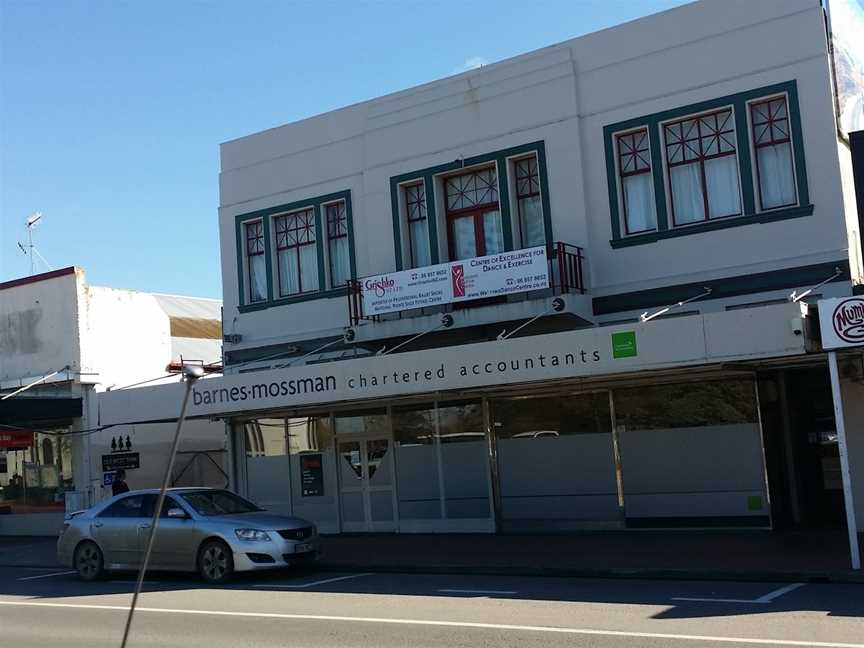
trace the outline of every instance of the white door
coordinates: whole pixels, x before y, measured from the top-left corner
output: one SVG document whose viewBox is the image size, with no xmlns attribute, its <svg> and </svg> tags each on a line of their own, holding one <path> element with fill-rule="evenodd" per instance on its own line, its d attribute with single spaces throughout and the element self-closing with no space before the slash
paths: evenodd
<svg viewBox="0 0 864 648">
<path fill-rule="evenodd" d="M 341 529 L 346 532 L 383 532 L 396 530 L 393 482 L 394 471 L 392 442 L 389 438 L 377 437 L 343 438 L 337 441 L 337 459 L 339 468 Z"/>
</svg>

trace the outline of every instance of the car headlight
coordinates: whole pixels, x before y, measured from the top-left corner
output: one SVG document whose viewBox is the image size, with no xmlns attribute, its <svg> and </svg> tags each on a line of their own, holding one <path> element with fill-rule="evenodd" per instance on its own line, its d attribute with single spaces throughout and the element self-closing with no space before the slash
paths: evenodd
<svg viewBox="0 0 864 648">
<path fill-rule="evenodd" d="M 265 531 L 254 529 L 242 528 L 240 529 L 235 529 L 235 533 L 239 540 L 254 541 L 270 541 L 270 536 Z"/>
</svg>

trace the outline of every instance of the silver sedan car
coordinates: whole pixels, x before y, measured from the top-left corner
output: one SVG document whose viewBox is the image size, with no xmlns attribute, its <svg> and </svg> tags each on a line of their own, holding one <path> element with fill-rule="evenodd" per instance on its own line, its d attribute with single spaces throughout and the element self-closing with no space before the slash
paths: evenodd
<svg viewBox="0 0 864 648">
<path fill-rule="evenodd" d="M 314 561 L 320 552 L 320 540 L 315 525 L 302 519 L 269 513 L 230 491 L 204 488 L 176 488 L 168 491 L 161 513 L 149 567 L 155 570 L 180 571 L 197 571 L 206 582 L 223 583 L 235 572 L 278 568 Z M 57 545 L 60 564 L 76 569 L 82 580 L 95 580 L 108 570 L 138 569 L 148 540 L 158 489 L 132 491 L 115 496 L 85 511 L 74 513 L 67 517 Z"/>
</svg>

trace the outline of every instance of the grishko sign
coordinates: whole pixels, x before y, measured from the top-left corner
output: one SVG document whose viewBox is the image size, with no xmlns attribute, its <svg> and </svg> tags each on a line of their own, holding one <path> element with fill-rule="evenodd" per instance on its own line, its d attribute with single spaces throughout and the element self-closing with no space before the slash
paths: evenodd
<svg viewBox="0 0 864 648">
<path fill-rule="evenodd" d="M 823 348 L 827 350 L 864 345 L 864 298 L 858 297 L 848 297 L 820 300 L 818 304 Z"/>
<path fill-rule="evenodd" d="M 364 315 L 376 315 L 467 300 L 494 297 L 514 293 L 545 289 L 549 286 L 548 266 L 545 246 L 530 248 L 439 264 L 422 268 L 367 277 L 361 283 Z"/>
</svg>

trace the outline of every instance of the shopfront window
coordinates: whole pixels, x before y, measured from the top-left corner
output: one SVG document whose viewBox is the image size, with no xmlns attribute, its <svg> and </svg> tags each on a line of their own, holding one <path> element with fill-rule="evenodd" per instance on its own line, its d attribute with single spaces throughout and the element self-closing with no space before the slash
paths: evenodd
<svg viewBox="0 0 864 648">
<path fill-rule="evenodd" d="M 435 435 L 436 425 L 436 415 L 434 404 L 428 404 L 394 407 L 392 413 L 396 464 L 398 504 L 400 519 L 414 519 L 419 520 L 440 519 L 442 515 L 438 458 Z"/>
<path fill-rule="evenodd" d="M 482 405 L 479 401 L 464 402 L 444 402 L 438 404 L 438 438 L 441 445 L 440 450 L 446 518 L 487 518 L 490 514 L 488 464 L 488 448 L 483 421 Z"/>
<path fill-rule="evenodd" d="M 65 492 L 75 490 L 72 472 L 72 440 L 62 436 L 70 430 L 61 429 L 39 432 L 24 429 L 0 428 L 0 513 L 31 513 L 61 511 L 65 510 Z"/>
</svg>

